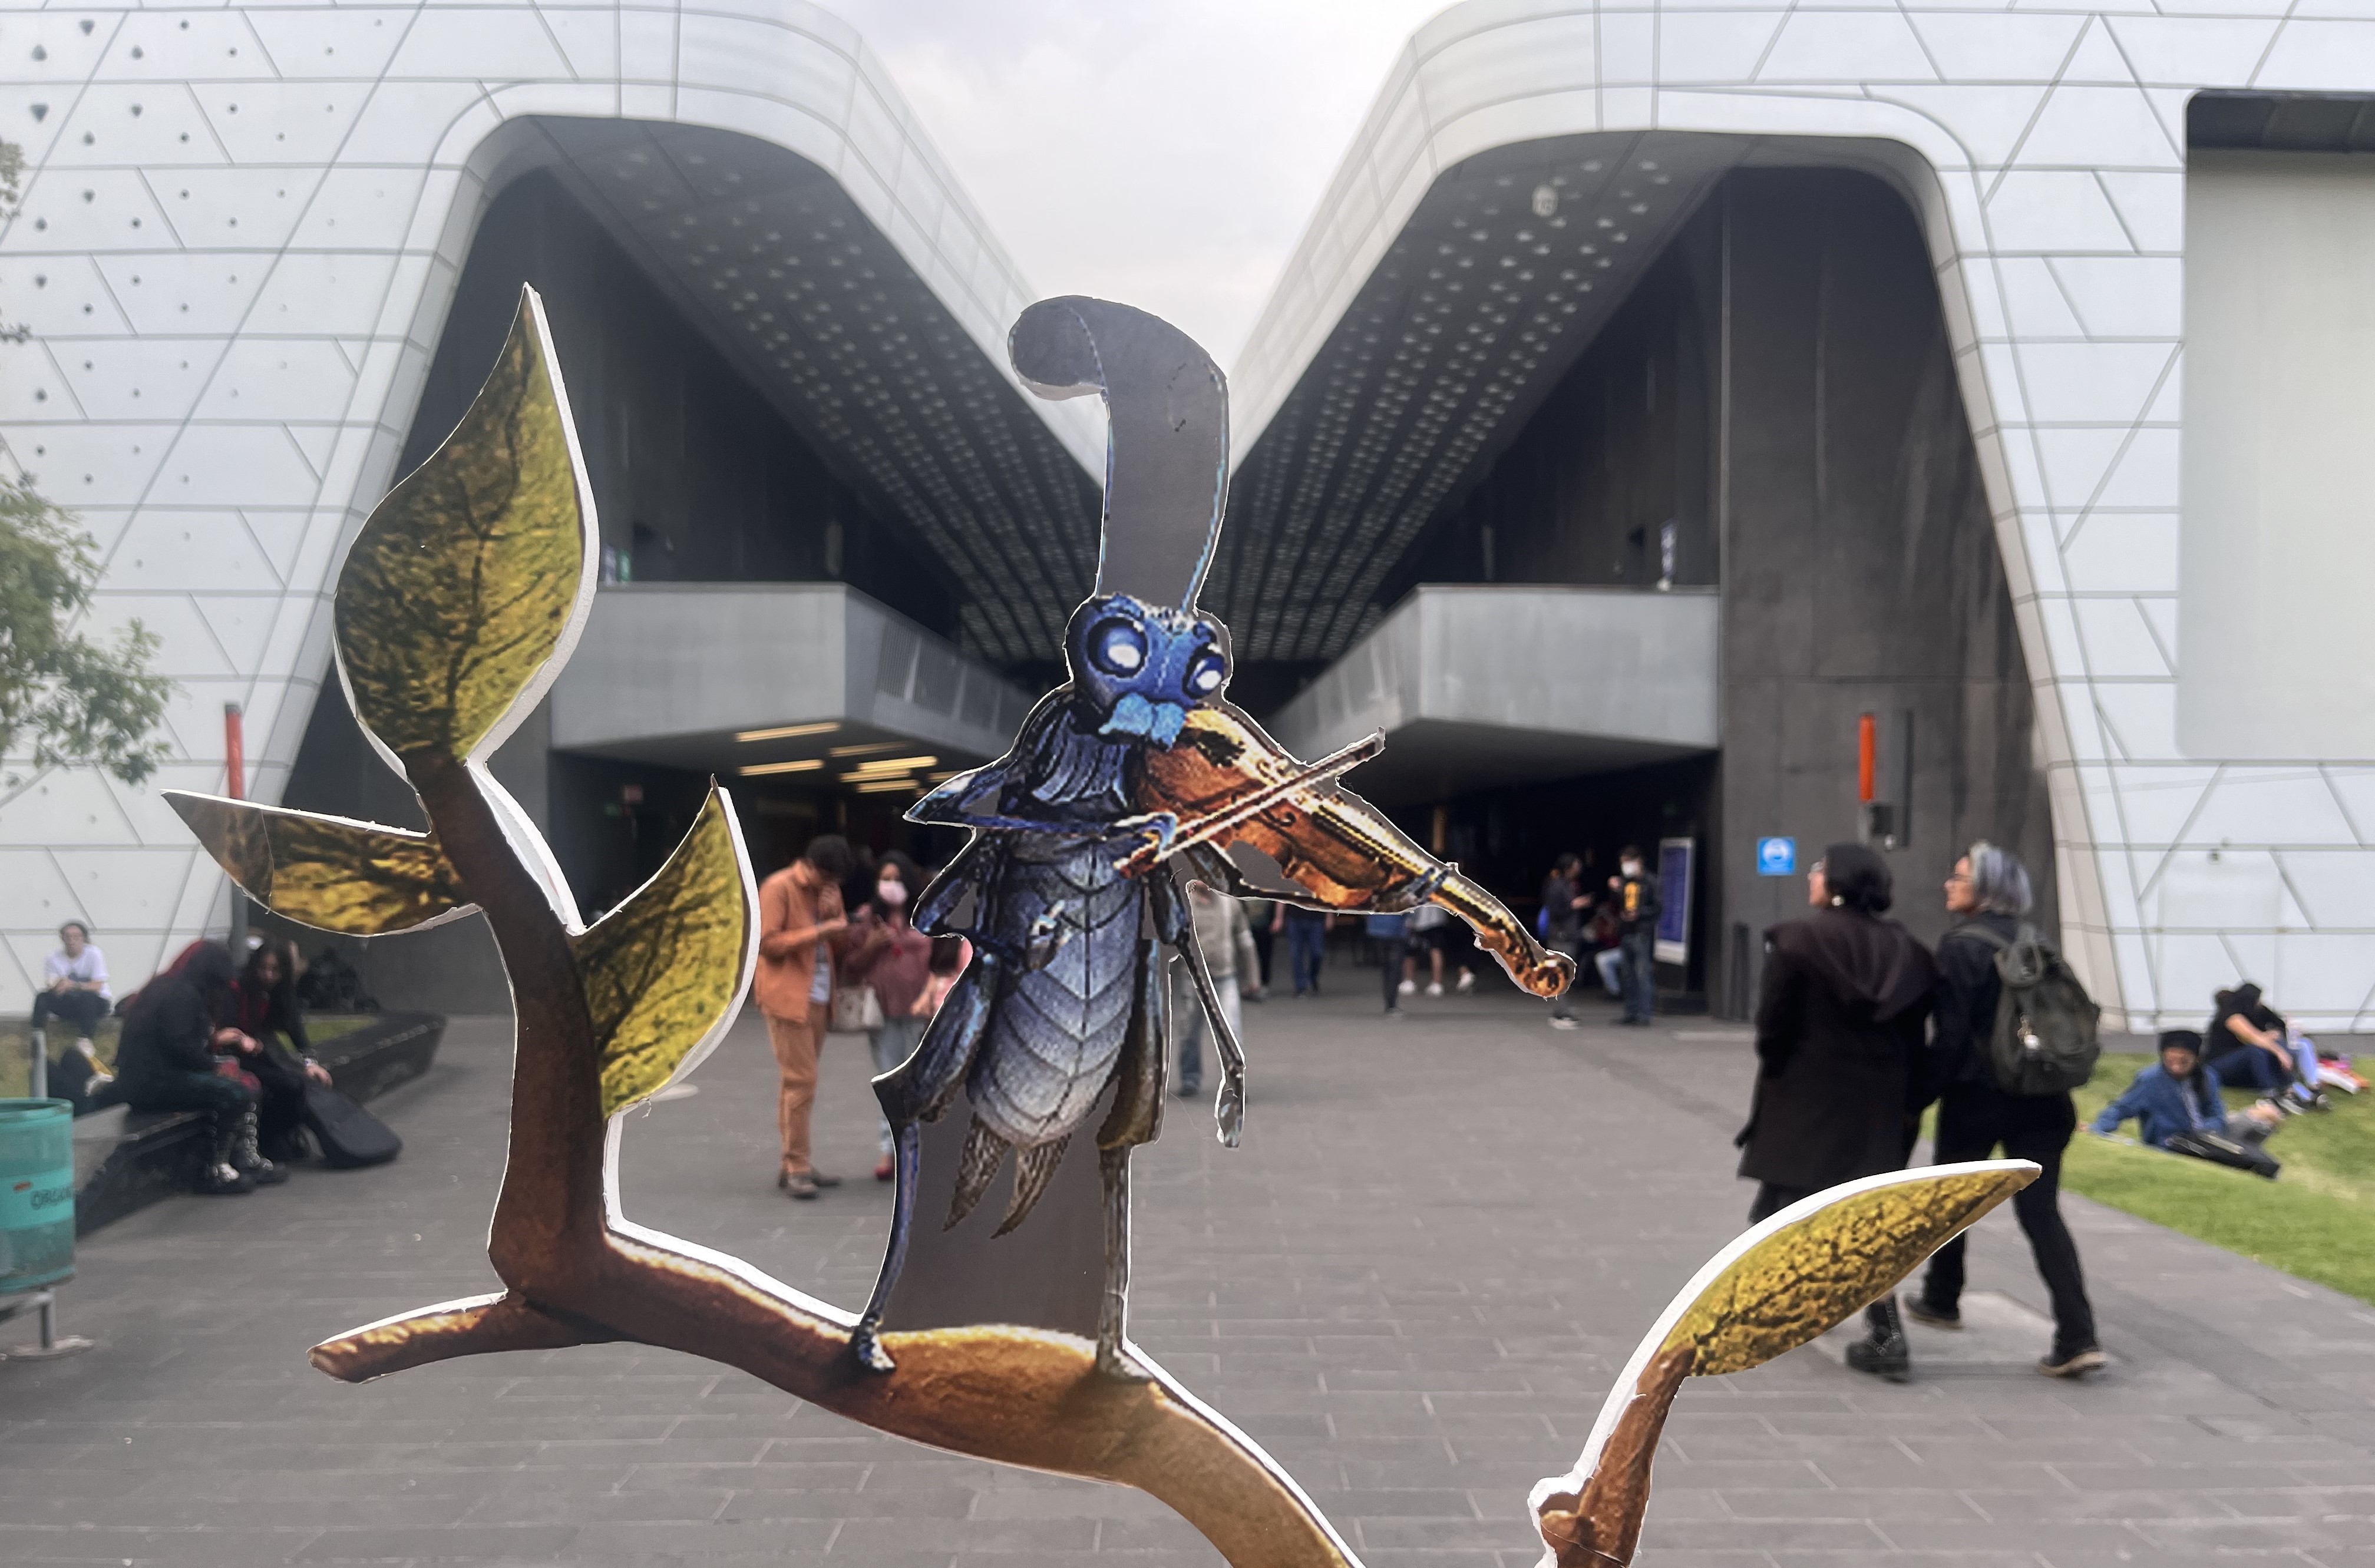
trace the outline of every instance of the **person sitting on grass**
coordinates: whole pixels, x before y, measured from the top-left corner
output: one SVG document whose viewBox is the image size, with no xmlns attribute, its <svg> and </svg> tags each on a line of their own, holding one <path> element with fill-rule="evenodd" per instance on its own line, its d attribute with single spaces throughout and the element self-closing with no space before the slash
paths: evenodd
<svg viewBox="0 0 2375 1568">
<path fill-rule="evenodd" d="M 2330 1108 L 2317 1086 L 2320 1073 L 2313 1045 L 2294 1035 L 2286 1020 L 2268 1006 L 2259 984 L 2247 982 L 2215 994 L 2213 1020 L 2204 1034 L 2205 1063 L 2227 1088 L 2258 1090 L 2270 1094 L 2281 1114 Z"/>
<path fill-rule="evenodd" d="M 2217 1134 L 2252 1147 L 2262 1143 L 2283 1119 L 2282 1113 L 2264 1100 L 2230 1115 L 2225 1108 L 2219 1074 L 2202 1060 L 2202 1035 L 2191 1030 L 2165 1031 L 2159 1037 L 2159 1063 L 2140 1069 L 2129 1088 L 2097 1116 L 2088 1130 L 2099 1136 L 2110 1136 L 2130 1117 L 2138 1121 L 2143 1143 L 2156 1149 L 2168 1149 L 2172 1138 L 2188 1132 Z"/>
</svg>

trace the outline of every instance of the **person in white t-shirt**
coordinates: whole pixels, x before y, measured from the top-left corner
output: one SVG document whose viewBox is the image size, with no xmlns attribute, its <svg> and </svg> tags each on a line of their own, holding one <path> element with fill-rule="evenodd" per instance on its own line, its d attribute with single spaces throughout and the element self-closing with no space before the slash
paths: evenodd
<svg viewBox="0 0 2375 1568">
<path fill-rule="evenodd" d="M 92 1035 L 112 1007 L 107 970 L 102 950 L 90 943 L 89 927 L 80 920 L 69 920 L 59 928 L 61 946 L 44 960 L 42 988 L 35 997 L 30 1020 L 34 1048 L 47 1051 L 47 1022 L 53 1018 L 73 1028 L 83 1070 L 60 1072 L 58 1085 L 78 1101 L 89 1079 L 103 1076 L 93 1055 Z"/>
</svg>

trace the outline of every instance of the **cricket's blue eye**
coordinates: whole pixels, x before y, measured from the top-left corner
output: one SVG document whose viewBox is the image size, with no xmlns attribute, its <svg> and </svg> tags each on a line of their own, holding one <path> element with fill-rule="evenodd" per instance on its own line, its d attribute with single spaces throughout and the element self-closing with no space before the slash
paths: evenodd
<svg viewBox="0 0 2375 1568">
<path fill-rule="evenodd" d="M 1086 642 L 1091 656 L 1100 667 L 1112 674 L 1126 677 L 1135 674 L 1145 663 L 1147 645 L 1144 631 L 1131 621 L 1109 619 L 1093 629 Z"/>
<path fill-rule="evenodd" d="M 1207 647 L 1199 652 L 1190 663 L 1184 683 L 1186 692 L 1194 697 L 1208 697 L 1219 690 L 1226 677 L 1227 670 L 1226 662 L 1216 649 Z"/>
</svg>

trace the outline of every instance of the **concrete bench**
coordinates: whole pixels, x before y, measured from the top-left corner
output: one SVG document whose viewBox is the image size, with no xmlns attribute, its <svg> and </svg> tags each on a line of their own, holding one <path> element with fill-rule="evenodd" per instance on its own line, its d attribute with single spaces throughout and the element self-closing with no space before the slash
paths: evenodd
<svg viewBox="0 0 2375 1568">
<path fill-rule="evenodd" d="M 117 1104 L 78 1117 L 74 1126 L 77 1234 L 83 1237 L 167 1196 L 193 1190 L 207 1157 L 205 1117 L 195 1112 L 137 1113 Z M 446 1022 L 441 1015 L 390 1011 L 360 1027 L 320 1042 L 313 1054 L 330 1072 L 336 1087 L 359 1102 L 367 1102 L 429 1071 Z"/>
</svg>

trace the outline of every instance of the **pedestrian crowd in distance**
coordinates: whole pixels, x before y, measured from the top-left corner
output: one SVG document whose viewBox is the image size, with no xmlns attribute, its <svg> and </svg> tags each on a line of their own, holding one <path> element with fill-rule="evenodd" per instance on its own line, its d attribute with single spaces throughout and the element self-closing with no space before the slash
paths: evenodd
<svg viewBox="0 0 2375 1568">
<path fill-rule="evenodd" d="M 778 1069 L 778 1188 L 796 1200 L 811 1201 L 844 1180 L 814 1163 L 812 1118 L 822 1045 L 828 1034 L 863 1034 L 877 1075 L 892 1072 L 915 1054 L 930 1022 L 971 959 L 971 944 L 960 936 L 928 937 L 915 928 L 912 913 L 934 875 L 902 850 L 867 855 L 839 835 L 824 834 L 760 885 L 761 950 L 751 999 L 763 1018 Z M 1298 995 L 1316 992 L 1328 917 L 1267 901 L 1239 900 L 1198 882 L 1188 888 L 1188 912 L 1225 1020 L 1242 1037 L 1244 1003 L 1261 1000 L 1275 933 L 1310 931 L 1318 940 L 1294 937 Z M 1181 1099 L 1201 1093 L 1206 1023 L 1183 966 L 1174 965 L 1170 1083 Z M 876 1180 L 890 1183 L 897 1173 L 892 1128 L 878 1109 Z"/>
<path fill-rule="evenodd" d="M 1809 914 L 1768 929 L 1755 1021 L 1758 1070 L 1749 1123 L 1740 1131 L 1741 1174 L 1759 1183 L 1750 1219 L 1759 1222 L 1839 1184 L 1903 1168 L 1912 1157 L 1926 1111 L 1934 1106 L 1933 1159 L 1942 1165 L 2002 1156 L 2036 1162 L 2041 1174 L 2012 1201 L 2051 1303 L 2055 1338 L 2039 1371 L 2072 1377 L 2106 1365 L 2078 1253 L 2057 1204 L 2063 1156 L 2079 1126 L 2072 1091 L 2085 1084 L 2097 1061 L 2096 1008 L 2050 943 L 2027 921 L 2033 897 L 2026 869 L 2013 853 L 1981 841 L 1956 860 L 1944 885 L 1944 904 L 1955 922 L 1932 952 L 1892 918 L 1892 874 L 1878 854 L 1860 843 L 1832 844 L 1807 875 Z M 2151 1147 L 2273 1174 L 2263 1143 L 2286 1116 L 2323 1108 L 2315 1051 L 2267 1006 L 2257 985 L 2217 992 L 2210 1028 L 2163 1034 L 2161 1056 L 2097 1118 L 2090 1130 L 2106 1136 L 2133 1116 Z M 1967 1244 L 1958 1237 L 1939 1249 L 1913 1293 L 1870 1306 L 1865 1338 L 1848 1350 L 1848 1363 L 1861 1371 L 1901 1381 L 1911 1366 L 1902 1317 L 1946 1329 L 1960 1327 Z M 2230 1115 L 2219 1096 L 2221 1082 L 2266 1090 L 2261 1102 Z"/>
</svg>

